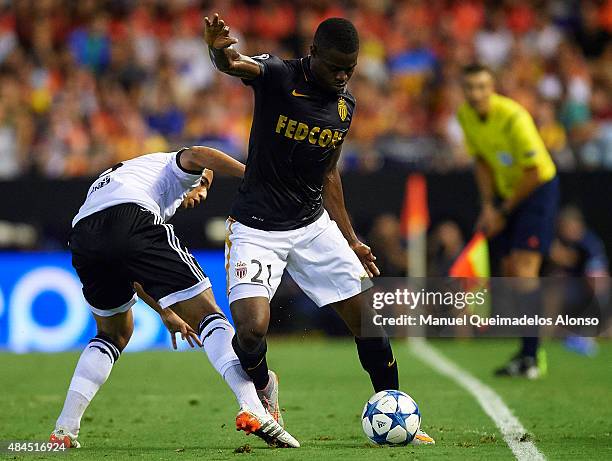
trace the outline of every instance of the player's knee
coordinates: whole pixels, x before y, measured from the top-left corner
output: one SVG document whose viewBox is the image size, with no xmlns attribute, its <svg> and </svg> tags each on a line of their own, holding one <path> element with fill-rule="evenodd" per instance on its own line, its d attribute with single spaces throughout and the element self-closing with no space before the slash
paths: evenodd
<svg viewBox="0 0 612 461">
<path fill-rule="evenodd" d="M 264 341 L 266 336 L 269 322 L 269 307 L 268 300 L 263 298 L 242 299 L 232 302 L 230 306 L 235 325 L 237 339 L 240 347 L 246 351 L 250 352 L 258 349 Z"/>
<path fill-rule="evenodd" d="M 236 327 L 236 332 L 240 346 L 246 351 L 254 351 L 264 342 L 267 331 L 267 324 L 263 324 L 262 322 L 256 322 L 250 325 L 242 325 Z"/>
<path fill-rule="evenodd" d="M 526 265 L 516 264 L 513 268 L 513 276 L 518 277 L 531 278 L 538 277 L 539 273 L 539 267 L 535 267 L 532 265 Z"/>
<path fill-rule="evenodd" d="M 109 338 L 112 342 L 119 350 L 119 351 L 123 351 L 129 342 L 133 332 L 134 327 L 133 324 L 124 324 L 126 325 L 119 326 L 112 328 L 106 328 L 102 329 L 98 328 L 98 333 L 104 335 Z"/>
<path fill-rule="evenodd" d="M 512 276 L 517 277 L 533 278 L 538 277 L 540 268 L 541 262 L 539 255 L 537 255 L 534 257 L 526 256 L 528 257 L 515 256 L 512 260 L 511 266 Z"/>
</svg>

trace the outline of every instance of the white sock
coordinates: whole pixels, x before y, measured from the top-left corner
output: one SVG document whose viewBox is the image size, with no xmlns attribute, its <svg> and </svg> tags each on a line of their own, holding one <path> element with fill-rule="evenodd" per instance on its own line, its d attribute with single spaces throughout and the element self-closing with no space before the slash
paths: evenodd
<svg viewBox="0 0 612 461">
<path fill-rule="evenodd" d="M 119 358 L 120 352 L 112 342 L 100 336 L 93 337 L 82 353 L 75 369 L 62 411 L 56 423 L 56 429 L 64 429 L 75 435 L 79 432 L 81 419 L 86 409 L 100 387 L 107 379 L 115 362 Z"/>
<path fill-rule="evenodd" d="M 234 394 L 241 408 L 246 407 L 255 414 L 261 416 L 265 415 L 265 410 L 258 397 L 254 384 L 242 368 L 239 360 L 232 347 L 232 339 L 235 333 L 233 327 L 222 314 L 211 314 L 204 318 L 200 324 L 200 338 L 210 362 L 224 379 Z"/>
</svg>

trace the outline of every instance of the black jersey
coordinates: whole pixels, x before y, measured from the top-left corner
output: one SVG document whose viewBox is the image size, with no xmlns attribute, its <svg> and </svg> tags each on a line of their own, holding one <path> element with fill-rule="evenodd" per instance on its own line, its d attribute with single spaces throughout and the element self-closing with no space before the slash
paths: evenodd
<svg viewBox="0 0 612 461">
<path fill-rule="evenodd" d="M 253 58 L 260 63 L 262 72 L 257 78 L 243 82 L 253 88 L 255 95 L 254 117 L 251 129 L 245 175 L 231 210 L 232 217 L 245 225 L 264 230 L 290 230 L 305 226 L 316 220 L 323 213 L 322 198 L 322 187 L 325 174 L 331 163 L 335 149 L 342 143 L 349 129 L 356 100 L 347 92 L 334 94 L 324 91 L 314 81 L 310 70 L 308 57 L 294 60 L 282 60 L 274 56 L 262 55 Z"/>
</svg>

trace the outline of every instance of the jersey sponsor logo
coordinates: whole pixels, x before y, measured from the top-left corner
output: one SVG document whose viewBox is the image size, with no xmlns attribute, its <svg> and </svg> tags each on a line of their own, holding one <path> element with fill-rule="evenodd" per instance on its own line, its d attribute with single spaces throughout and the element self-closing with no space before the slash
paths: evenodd
<svg viewBox="0 0 612 461">
<path fill-rule="evenodd" d="M 281 134 L 288 138 L 298 141 L 308 140 L 309 144 L 325 147 L 329 146 L 334 147 L 338 146 L 342 142 L 343 134 L 341 131 L 327 129 L 323 129 L 319 126 L 315 126 L 311 128 L 308 124 L 291 119 L 286 116 L 281 114 L 278 119 L 275 132 Z"/>
<path fill-rule="evenodd" d="M 252 59 L 262 60 L 266 60 L 270 58 L 270 55 L 266 53 L 258 55 L 255 56 L 252 56 Z"/>
<path fill-rule="evenodd" d="M 340 117 L 341 121 L 345 121 L 348 115 L 348 108 L 345 99 L 341 97 L 338 101 L 338 113 Z"/>
<path fill-rule="evenodd" d="M 298 91 L 294 89 L 291 94 L 296 97 L 299 97 L 310 98 L 310 96 L 306 94 L 299 93 Z"/>
<path fill-rule="evenodd" d="M 246 263 L 242 261 L 238 261 L 236 264 L 235 271 L 236 275 L 239 279 L 243 279 L 247 274 L 248 270 L 247 265 Z"/>
<path fill-rule="evenodd" d="M 93 186 L 90 192 L 91 193 L 95 192 L 110 183 L 110 176 L 105 176 L 105 177 Z"/>
</svg>

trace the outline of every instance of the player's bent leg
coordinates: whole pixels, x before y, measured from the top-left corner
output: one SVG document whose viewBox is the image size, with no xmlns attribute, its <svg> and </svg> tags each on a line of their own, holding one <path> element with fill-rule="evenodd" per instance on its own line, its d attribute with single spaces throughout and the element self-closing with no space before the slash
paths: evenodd
<svg viewBox="0 0 612 461">
<path fill-rule="evenodd" d="M 305 228 L 303 234 L 289 255 L 287 268 L 291 276 L 305 293 L 319 306 L 331 305 L 343 320 L 354 335 L 362 367 L 369 373 L 374 390 L 398 389 L 399 384 L 397 367 L 388 338 L 382 328 L 373 331 L 374 325 L 369 324 L 367 338 L 362 327 L 362 317 L 371 311 L 363 292 L 371 286 L 371 282 L 358 258 L 345 239 L 335 222 L 330 219 L 328 214 L 324 213 L 318 220 Z"/>
<path fill-rule="evenodd" d="M 369 374 L 373 387 L 376 392 L 384 390 L 399 389 L 399 382 L 397 362 L 394 358 L 390 342 L 384 330 L 380 327 L 378 337 L 363 337 L 361 328 L 362 314 L 365 309 L 369 309 L 365 300 L 365 295 L 360 294 L 333 304 L 334 309 L 344 321 L 355 337 L 359 358 L 363 368 Z"/>
<path fill-rule="evenodd" d="M 215 300 L 213 292 L 211 288 L 206 288 L 201 292 L 194 296 L 188 299 L 180 301 L 170 306 L 174 312 L 192 327 L 197 332 L 201 323 L 208 315 L 215 314 L 222 314 L 222 312 Z"/>
<path fill-rule="evenodd" d="M 50 442 L 62 444 L 68 448 L 79 448 L 80 444 L 77 439 L 79 433 L 81 419 L 88 406 L 100 388 L 107 380 L 115 363 L 128 343 L 133 331 L 133 319 L 131 309 L 124 312 L 118 313 L 108 317 L 94 314 L 97 326 L 97 335 L 92 338 L 82 353 L 77 364 L 70 384 L 62 411 L 57 420 L 55 428 L 50 437 Z"/>
<path fill-rule="evenodd" d="M 506 274 L 516 278 L 516 288 L 515 292 L 518 309 L 524 310 L 531 314 L 539 313 L 533 309 L 539 309 L 540 301 L 539 282 L 538 278 L 542 261 L 542 256 L 540 252 L 520 249 L 514 249 L 504 262 Z M 521 339 L 522 344 L 521 349 L 507 364 L 495 371 L 496 376 L 521 376 L 530 379 L 536 379 L 543 375 L 546 369 L 545 355 L 539 352 L 539 343 L 538 328 L 534 327 L 532 332 Z"/>
<path fill-rule="evenodd" d="M 235 336 L 234 330 L 215 302 L 211 289 L 207 289 L 194 298 L 178 303 L 172 307 L 174 311 L 197 330 L 208 358 L 212 365 L 224 379 L 236 397 L 240 407 L 240 411 L 236 419 L 236 428 L 256 435 L 271 445 L 282 447 L 299 447 L 299 442 L 277 423 L 278 418 L 269 412 L 261 400 L 260 393 L 256 391 L 254 384 L 243 369 L 237 356 L 232 347 L 232 340 Z M 275 404 L 278 408 L 278 397 Z M 202 319 L 196 323 L 197 318 Z"/>
<path fill-rule="evenodd" d="M 94 315 L 97 327 L 97 332 L 98 336 L 107 337 L 120 352 L 124 350 L 128 343 L 133 333 L 134 327 L 133 315 L 131 309 L 128 311 L 110 316 L 102 316 L 95 314 Z"/>
<path fill-rule="evenodd" d="M 397 361 L 394 357 L 390 342 L 384 330 L 380 328 L 378 337 L 361 337 L 362 330 L 361 326 L 363 309 L 369 309 L 365 300 L 365 295 L 362 293 L 332 305 L 354 335 L 360 361 L 365 371 L 369 374 L 374 389 L 377 393 L 384 390 L 399 389 L 399 381 Z M 435 444 L 435 440 L 420 428 L 410 444 L 417 445 L 430 445 Z"/>
<path fill-rule="evenodd" d="M 278 377 L 273 371 L 268 369 L 266 358 L 267 346 L 265 338 L 269 322 L 269 302 L 267 297 L 254 297 L 234 300 L 231 304 L 232 316 L 237 328 L 237 333 L 232 342 L 233 348 L 237 355 L 244 370 L 254 382 L 260 400 L 265 408 L 282 427 L 284 423 L 279 402 L 279 388 Z"/>
<path fill-rule="evenodd" d="M 269 384 L 269 372 L 266 360 L 267 345 L 265 339 L 269 323 L 270 309 L 268 297 L 251 297 L 234 300 L 230 305 L 233 320 L 236 327 L 236 334 L 233 340 L 232 344 L 243 368 L 253 381 L 257 389 L 263 389 Z"/>
<path fill-rule="evenodd" d="M 193 328 L 197 331 L 209 360 L 213 366 L 226 382 L 235 395 L 241 409 L 247 409 L 261 416 L 265 414 L 265 410 L 258 397 L 252 382 L 242 369 L 240 362 L 232 347 L 232 340 L 235 335 L 234 329 L 216 303 L 211 289 L 209 288 L 192 298 L 175 304 L 171 308 Z"/>
</svg>

